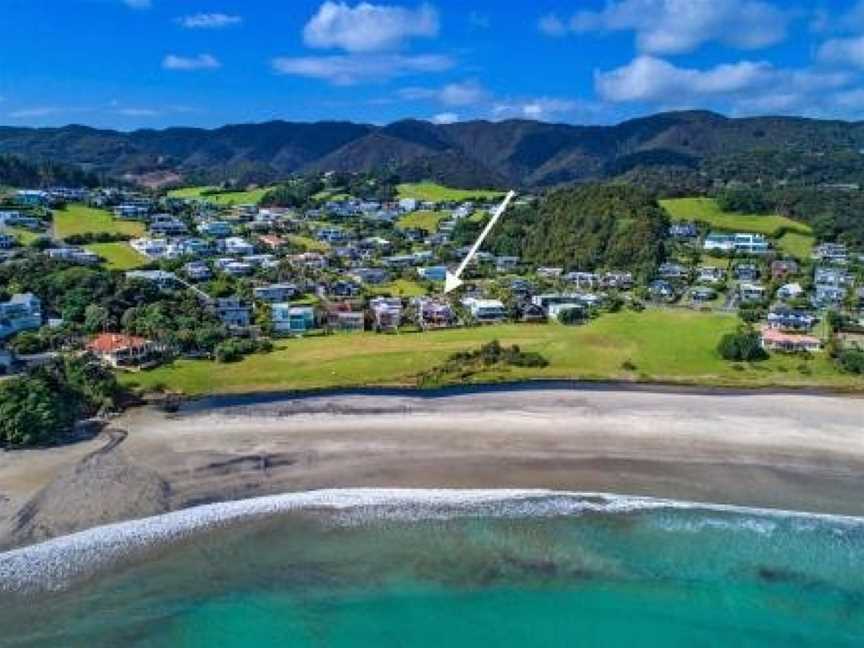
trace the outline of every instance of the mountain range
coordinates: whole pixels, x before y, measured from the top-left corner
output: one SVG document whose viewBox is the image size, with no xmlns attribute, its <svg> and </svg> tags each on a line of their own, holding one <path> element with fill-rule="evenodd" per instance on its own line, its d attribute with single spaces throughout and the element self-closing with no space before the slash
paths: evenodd
<svg viewBox="0 0 864 648">
<path fill-rule="evenodd" d="M 706 160 L 755 151 L 797 151 L 811 155 L 829 151 L 860 152 L 864 147 L 864 123 L 785 117 L 728 118 L 708 111 L 687 111 L 656 114 L 610 126 L 583 126 L 522 120 L 465 122 L 438 124 L 417 120 L 403 120 L 384 126 L 338 122 L 294 123 L 281 121 L 225 126 L 217 129 L 177 128 L 124 132 L 73 125 L 57 128 L 0 127 L 0 153 L 32 161 L 71 164 L 87 171 L 134 180 L 157 182 L 196 179 L 209 182 L 242 179 L 266 183 L 297 172 L 390 170 L 405 180 L 432 178 L 450 185 L 468 187 L 538 187 L 617 176 L 636 168 L 659 166 L 698 169 Z"/>
</svg>

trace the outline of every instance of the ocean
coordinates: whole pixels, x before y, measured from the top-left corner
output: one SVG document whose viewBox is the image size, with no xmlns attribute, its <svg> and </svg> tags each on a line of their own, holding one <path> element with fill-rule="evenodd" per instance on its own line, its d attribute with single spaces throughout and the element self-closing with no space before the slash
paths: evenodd
<svg viewBox="0 0 864 648">
<path fill-rule="evenodd" d="M 412 647 L 509 646 L 864 646 L 864 519 L 704 505 L 638 497 L 534 491 L 343 490 L 293 494 L 209 506 L 92 530 L 0 555 L 0 646 L 408 646 Z"/>
</svg>

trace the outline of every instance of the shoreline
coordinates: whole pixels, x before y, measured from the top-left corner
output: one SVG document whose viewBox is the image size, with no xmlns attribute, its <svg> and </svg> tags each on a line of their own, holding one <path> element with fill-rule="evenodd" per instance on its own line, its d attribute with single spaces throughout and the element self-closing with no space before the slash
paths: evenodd
<svg viewBox="0 0 864 648">
<path fill-rule="evenodd" d="M 211 396 L 183 401 L 175 413 L 153 405 L 131 408 L 97 437 L 70 446 L 5 453 L 0 472 L 0 549 L 22 546 L 96 526 L 186 509 L 193 506 L 284 493 L 339 488 L 542 489 L 575 492 L 605 492 L 694 502 L 864 517 L 864 437 L 859 399 L 837 394 L 770 393 L 735 390 L 688 390 L 556 381 L 552 384 L 474 385 L 430 391 L 378 388 L 285 396 L 273 393 Z"/>
</svg>

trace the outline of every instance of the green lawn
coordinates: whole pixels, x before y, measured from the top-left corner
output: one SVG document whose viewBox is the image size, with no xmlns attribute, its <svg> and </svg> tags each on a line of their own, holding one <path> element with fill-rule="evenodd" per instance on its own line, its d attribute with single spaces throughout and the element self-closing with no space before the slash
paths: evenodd
<svg viewBox="0 0 864 648">
<path fill-rule="evenodd" d="M 776 242 L 777 247 L 785 253 L 798 259 L 810 259 L 815 242 L 814 236 L 793 232 L 785 232 Z"/>
<path fill-rule="evenodd" d="M 203 195 L 208 191 L 212 191 L 217 189 L 216 187 L 206 186 L 199 186 L 172 190 L 168 192 L 169 197 L 192 199 L 200 199 L 221 206 L 229 206 L 245 204 L 258 204 L 268 190 L 268 188 L 262 188 L 246 191 L 236 191 Z"/>
<path fill-rule="evenodd" d="M 329 251 L 330 247 L 328 243 L 310 237 L 294 234 L 290 234 L 286 237 L 291 243 L 303 247 L 306 251 L 321 252 Z"/>
<path fill-rule="evenodd" d="M 85 246 L 88 250 L 97 254 L 104 259 L 108 268 L 115 270 L 131 270 L 145 265 L 150 262 L 146 257 L 140 254 L 132 248 L 125 242 L 115 242 L 111 243 L 106 243 L 90 244 Z"/>
<path fill-rule="evenodd" d="M 459 201 L 503 197 L 505 192 L 479 189 L 475 190 L 467 190 L 451 188 L 432 182 L 421 182 L 419 183 L 407 183 L 399 184 L 397 188 L 399 198 L 413 198 L 418 200 L 439 202 L 444 201 Z"/>
<path fill-rule="evenodd" d="M 13 227 L 7 227 L 4 229 L 0 229 L 4 233 L 10 234 L 16 236 L 19 244 L 22 245 L 28 245 L 35 240 L 47 234 L 44 232 L 32 231 L 28 229 Z"/>
<path fill-rule="evenodd" d="M 737 386 L 826 386 L 864 389 L 864 379 L 838 373 L 824 354 L 806 363 L 801 358 L 776 355 L 764 363 L 737 368 L 719 357 L 714 349 L 721 335 L 737 328 L 738 320 L 732 315 L 659 309 L 638 313 L 628 312 L 606 315 L 581 328 L 556 325 L 506 325 L 434 332 L 381 335 L 369 333 L 278 341 L 275 352 L 250 356 L 237 363 L 220 364 L 199 360 L 178 360 L 174 364 L 143 373 L 120 375 L 124 383 L 146 389 L 160 387 L 191 394 L 381 385 L 414 384 L 416 375 L 437 365 L 454 352 L 474 348 L 495 338 L 506 344 L 518 344 L 525 351 L 539 351 L 551 362 L 547 368 L 515 368 L 478 374 L 473 379 L 479 382 L 538 379 L 637 380 Z M 636 365 L 636 371 L 623 370 L 621 366 L 626 359 Z M 809 368 L 806 374 L 798 368 L 806 364 Z"/>
<path fill-rule="evenodd" d="M 400 278 L 389 283 L 375 286 L 371 290 L 372 294 L 379 295 L 387 294 L 400 297 L 407 298 L 426 295 L 426 291 L 424 287 L 417 282 Z"/>
<path fill-rule="evenodd" d="M 660 204 L 667 210 L 673 220 L 680 221 L 700 221 L 708 223 L 714 229 L 730 231 L 741 231 L 759 233 L 769 236 L 778 236 L 786 229 L 808 236 L 812 231 L 808 225 L 779 215 L 745 214 L 722 211 L 713 198 L 680 198 L 675 199 L 661 200 Z"/>
<path fill-rule="evenodd" d="M 415 211 L 401 217 L 396 224 L 397 228 L 402 229 L 421 229 L 431 233 L 435 233 L 440 222 L 448 218 L 449 213 L 442 211 Z"/>
<path fill-rule="evenodd" d="M 90 233 L 112 233 L 127 234 L 133 236 L 142 236 L 147 229 L 142 222 L 115 219 L 111 213 L 104 210 L 91 208 L 80 204 L 69 204 L 65 209 L 53 211 L 54 235 L 59 238 L 65 238 L 72 235 Z"/>
</svg>

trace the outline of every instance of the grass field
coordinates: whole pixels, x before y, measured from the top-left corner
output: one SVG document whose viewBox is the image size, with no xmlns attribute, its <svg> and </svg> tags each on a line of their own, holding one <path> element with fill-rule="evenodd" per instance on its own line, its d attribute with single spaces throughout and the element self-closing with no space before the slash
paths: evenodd
<svg viewBox="0 0 864 648">
<path fill-rule="evenodd" d="M 286 237 L 291 243 L 303 247 L 306 251 L 320 252 L 324 252 L 330 249 L 329 244 L 323 241 L 320 241 L 310 237 L 300 235 L 290 234 Z"/>
<path fill-rule="evenodd" d="M 137 268 L 147 264 L 149 260 L 129 246 L 127 242 L 114 242 L 112 243 L 106 243 L 90 244 L 85 246 L 86 249 L 97 254 L 104 259 L 107 267 L 113 270 L 129 270 Z"/>
<path fill-rule="evenodd" d="M 805 235 L 813 234 L 809 226 L 780 215 L 746 214 L 727 212 L 721 210 L 714 199 L 708 198 L 680 198 L 659 201 L 667 211 L 673 220 L 702 221 L 719 230 L 761 233 L 767 236 L 778 236 L 786 229 Z"/>
<path fill-rule="evenodd" d="M 482 199 L 503 197 L 504 192 L 488 190 L 468 190 L 449 188 L 433 182 L 422 182 L 418 183 L 404 183 L 397 186 L 399 198 L 413 198 L 418 200 L 439 202 L 444 201 L 461 201 L 473 199 Z"/>
<path fill-rule="evenodd" d="M 776 242 L 777 247 L 785 253 L 799 259 L 807 259 L 811 257 L 815 241 L 814 236 L 792 232 L 785 232 Z"/>
<path fill-rule="evenodd" d="M 737 386 L 825 386 L 864 389 L 863 379 L 838 373 L 823 354 L 810 361 L 777 355 L 762 363 L 737 367 L 719 358 L 715 349 L 721 335 L 737 328 L 738 320 L 732 315 L 651 309 L 642 313 L 624 312 L 606 315 L 581 328 L 556 325 L 505 325 L 435 332 L 382 335 L 367 333 L 344 336 L 327 336 L 278 342 L 274 353 L 250 356 L 237 363 L 220 364 L 199 360 L 178 360 L 174 364 L 143 373 L 121 375 L 123 383 L 145 389 L 164 388 L 188 394 L 264 391 L 374 385 L 412 385 L 418 373 L 436 366 L 454 352 L 474 348 L 495 338 L 506 344 L 518 344 L 524 351 L 540 351 L 551 363 L 546 369 L 518 368 L 485 372 L 473 377 L 478 382 L 539 379 L 634 380 Z M 637 366 L 632 372 L 621 368 L 626 360 Z"/>
<path fill-rule="evenodd" d="M 216 187 L 200 186 L 172 190 L 168 192 L 169 197 L 192 199 L 199 199 L 207 201 L 220 206 L 229 206 L 245 204 L 258 204 L 268 190 L 268 188 L 261 188 L 248 191 L 242 191 L 219 193 L 204 196 L 204 192 L 216 189 Z"/>
<path fill-rule="evenodd" d="M 372 287 L 371 293 L 377 295 L 387 294 L 407 298 L 426 295 L 426 290 L 422 285 L 416 282 L 400 278 L 386 284 L 379 285 Z"/>
<path fill-rule="evenodd" d="M 59 238 L 64 238 L 75 234 L 96 233 L 112 233 L 127 234 L 133 236 L 141 236 L 146 232 L 145 224 L 135 221 L 116 220 L 111 213 L 104 210 L 91 208 L 80 204 L 69 204 L 65 209 L 53 211 L 54 235 Z"/>
<path fill-rule="evenodd" d="M 437 231 L 439 223 L 444 220 L 449 216 L 449 212 L 437 211 L 415 211 L 401 217 L 396 224 L 397 228 L 402 229 L 421 229 L 433 234 Z"/>
<path fill-rule="evenodd" d="M 15 227 L 8 227 L 4 228 L 0 228 L 0 232 L 15 235 L 20 245 L 28 245 L 41 236 L 45 236 L 45 232 L 35 232 L 27 229 Z"/>
</svg>

